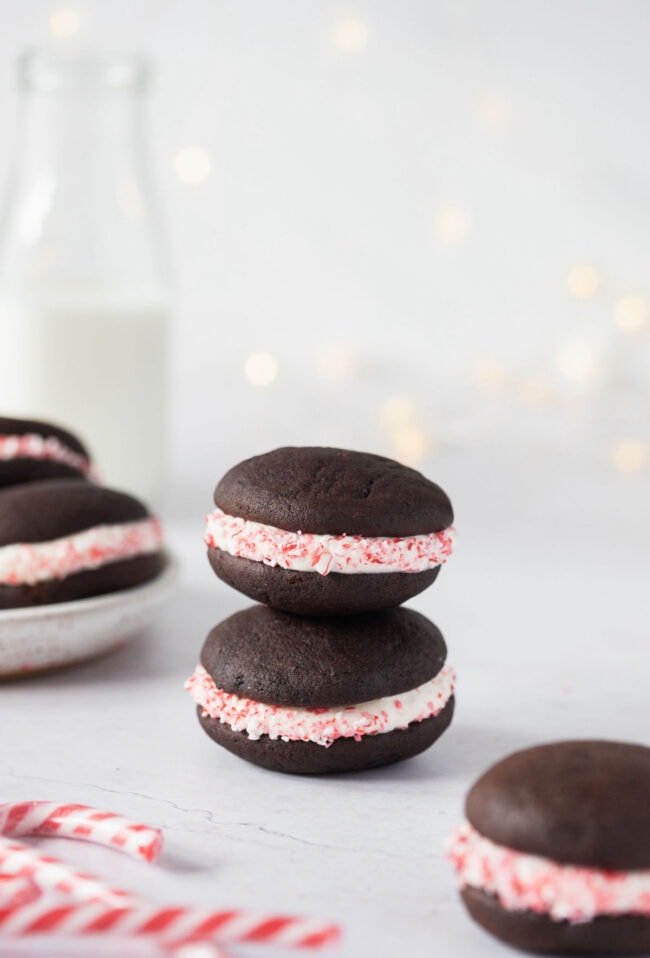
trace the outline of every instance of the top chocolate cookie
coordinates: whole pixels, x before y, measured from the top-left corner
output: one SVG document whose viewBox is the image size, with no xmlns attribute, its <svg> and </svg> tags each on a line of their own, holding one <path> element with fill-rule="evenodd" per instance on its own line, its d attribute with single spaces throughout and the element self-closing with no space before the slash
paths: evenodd
<svg viewBox="0 0 650 958">
<path fill-rule="evenodd" d="M 58 426 L 42 421 L 0 417 L 0 487 L 56 478 L 91 478 L 92 470 L 89 454 L 82 442 L 70 432 Z"/>
<path fill-rule="evenodd" d="M 214 502 L 225 513 L 290 531 L 320 534 L 380 537 L 407 536 L 440 531 L 452 525 L 453 512 L 450 500 L 441 488 L 418 472 L 395 461 L 378 455 L 326 447 L 285 447 L 244 461 L 228 471 L 215 489 Z"/>
<path fill-rule="evenodd" d="M 333 448 L 311 447 L 286 447 L 244 461 L 229 471 L 216 487 L 214 498 L 217 509 L 209 515 L 206 536 L 209 559 L 217 575 L 255 600 L 285 611 L 308 615 L 335 615 L 397 606 L 432 583 L 451 551 L 453 511 L 445 491 L 418 472 L 382 456 Z"/>
<path fill-rule="evenodd" d="M 547 857 L 559 862 L 604 869 L 624 870 L 637 868 L 650 869 L 650 748 L 635 744 L 598 740 L 578 740 L 551 743 L 516 752 L 491 767 L 475 784 L 467 796 L 466 809 L 468 821 L 482 835 L 496 843 L 525 853 Z"/>
</svg>

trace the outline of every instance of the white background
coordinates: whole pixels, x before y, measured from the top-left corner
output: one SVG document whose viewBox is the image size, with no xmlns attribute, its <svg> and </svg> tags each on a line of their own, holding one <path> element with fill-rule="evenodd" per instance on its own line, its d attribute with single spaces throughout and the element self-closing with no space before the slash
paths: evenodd
<svg viewBox="0 0 650 958">
<path fill-rule="evenodd" d="M 649 321 L 640 333 L 623 332 L 614 322 L 616 303 L 630 294 L 649 300 L 650 203 L 648 113 L 650 15 L 644 0 L 576 0 L 538 4 L 511 0 L 390 3 L 301 2 L 297 0 L 200 0 L 64 3 L 1 0 L 0 164 L 7 164 L 13 126 L 13 60 L 25 46 L 141 50 L 153 60 L 156 74 L 150 106 L 151 157 L 172 257 L 176 294 L 171 435 L 173 476 L 198 501 L 229 462 L 285 442 L 326 443 L 384 451 L 435 469 L 467 443 L 474 449 L 483 441 L 546 442 L 607 471 L 617 442 L 648 439 Z M 247 355 L 269 351 L 279 363 L 278 377 L 269 388 L 250 386 L 242 372 Z M 205 151 L 211 167 L 207 178 L 192 186 L 178 179 L 178 153 L 190 145 Z M 566 287 L 569 271 L 580 264 L 596 268 L 600 285 L 592 296 L 577 300 Z M 55 37 L 61 10 L 76 13 L 71 36 Z M 413 401 L 410 413 L 385 406 L 397 394 Z"/>
<path fill-rule="evenodd" d="M 340 955 L 502 954 L 464 918 L 440 851 L 442 840 L 462 814 L 462 794 L 485 766 L 511 749 L 556 737 L 598 735 L 650 742 L 648 730 L 649 334 L 617 325 L 617 303 L 631 294 L 650 300 L 650 138 L 648 127 L 650 8 L 639 2 L 324 2 L 122 2 L 78 4 L 79 28 L 70 38 L 53 38 L 50 17 L 57 5 L 0 0 L 0 114 L 5 132 L 12 128 L 11 60 L 28 43 L 142 49 L 154 59 L 158 76 L 151 102 L 152 154 L 175 272 L 171 536 L 185 564 L 183 589 L 157 627 L 141 642 L 98 664 L 0 690 L 5 729 L 0 756 L 6 798 L 47 798 L 94 803 L 166 826 L 170 850 L 164 871 L 146 872 L 105 855 L 59 849 L 159 900 L 279 907 L 342 920 L 348 933 Z M 384 452 L 418 465 L 452 494 L 460 536 L 458 551 L 433 588 L 413 603 L 441 625 L 460 677 L 457 718 L 441 742 L 423 757 L 389 770 L 321 781 L 279 778 L 235 761 L 203 737 L 181 688 L 208 628 L 247 601 L 214 581 L 202 555 L 202 521 L 215 481 L 237 459 L 289 442 L 338 444 Z M 194 186 L 178 178 L 178 152 L 189 145 L 208 152 L 210 175 Z M 245 359 L 263 349 L 279 363 L 275 382 L 256 388 L 244 376 Z M 570 271 L 581 263 L 597 270 L 598 288 L 582 299 L 570 291 Z"/>
</svg>

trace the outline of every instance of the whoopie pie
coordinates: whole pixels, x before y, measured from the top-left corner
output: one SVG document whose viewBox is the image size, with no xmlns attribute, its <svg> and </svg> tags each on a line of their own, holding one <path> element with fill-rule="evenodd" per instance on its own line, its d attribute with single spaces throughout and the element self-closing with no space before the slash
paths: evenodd
<svg viewBox="0 0 650 958">
<path fill-rule="evenodd" d="M 411 609 L 399 608 L 336 618 L 301 618 L 259 605 L 233 615 L 211 630 L 203 647 L 199 665 L 185 685 L 198 706 L 199 722 L 213 740 L 243 759 L 275 771 L 303 774 L 349 771 L 390 764 L 415 755 L 429 747 L 450 724 L 454 707 L 454 673 L 446 663 L 446 644 L 435 624 Z"/>
<path fill-rule="evenodd" d="M 132 587 L 155 577 L 164 567 L 161 525 L 137 499 L 124 493 L 75 480 L 58 479 L 15 486 L 0 491 L 0 609 L 4 609 L 69 601 Z"/>
<path fill-rule="evenodd" d="M 490 768 L 473 786 L 466 799 L 467 822 L 454 831 L 447 852 L 458 873 L 462 898 L 472 917 L 489 932 L 512 946 L 535 953 L 629 955 L 650 953 L 650 748 L 641 745 L 595 740 L 556 742 L 517 752 Z"/>
<path fill-rule="evenodd" d="M 329 616 L 374 610 L 398 605 L 432 584 L 451 552 L 453 539 L 453 507 L 442 489 L 417 471 L 382 456 L 333 448 L 311 447 L 285 447 L 247 460 L 235 466 L 219 481 L 214 494 L 215 510 L 208 515 L 205 539 L 212 568 L 221 579 L 251 598 L 281 610 L 302 615 Z"/>
<path fill-rule="evenodd" d="M 93 469 L 88 451 L 78 438 L 61 427 L 41 421 L 0 417 L 0 487 L 54 478 L 93 478 Z"/>
</svg>

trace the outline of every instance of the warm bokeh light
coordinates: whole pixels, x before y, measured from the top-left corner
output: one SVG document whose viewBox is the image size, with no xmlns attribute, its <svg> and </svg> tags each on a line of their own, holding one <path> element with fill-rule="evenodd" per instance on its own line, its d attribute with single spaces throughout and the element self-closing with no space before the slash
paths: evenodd
<svg viewBox="0 0 650 958">
<path fill-rule="evenodd" d="M 633 474 L 641 472 L 650 465 L 650 445 L 647 441 L 636 439 L 623 439 L 613 444 L 610 451 L 610 455 L 613 466 L 619 472 L 625 474 Z"/>
<path fill-rule="evenodd" d="M 623 329 L 630 331 L 638 331 L 647 327 L 650 325 L 650 301 L 639 295 L 628 295 L 621 298 L 615 303 L 614 310 L 614 318 L 617 325 Z"/>
<path fill-rule="evenodd" d="M 594 296 L 598 290 L 601 282 L 599 272 L 593 265 L 587 264 L 579 264 L 572 267 L 568 272 L 566 278 L 567 287 L 571 296 L 577 299 L 586 299 Z"/>
<path fill-rule="evenodd" d="M 415 417 L 415 406 L 412 399 L 406 395 L 396 394 L 387 398 L 383 403 L 380 410 L 380 417 L 382 426 L 388 430 L 399 430 L 408 425 L 411 425 Z"/>
<path fill-rule="evenodd" d="M 427 436 L 424 431 L 415 425 L 407 425 L 396 432 L 392 439 L 393 454 L 397 460 L 409 466 L 416 467 L 420 465 L 428 452 L 430 452 L 430 444 Z"/>
<path fill-rule="evenodd" d="M 458 245 L 464 242 L 469 234 L 470 222 L 468 213 L 460 207 L 449 204 L 443 204 L 435 210 L 433 223 L 436 240 L 444 245 Z"/>
<path fill-rule="evenodd" d="M 51 34 L 58 39 L 64 39 L 73 36 L 79 32 L 81 28 L 81 14 L 75 7 L 66 7 L 53 11 L 49 19 L 49 23 Z"/>
<path fill-rule="evenodd" d="M 256 386 L 264 386 L 269 385 L 276 379 L 278 372 L 278 363 L 274 356 L 266 352 L 256 352 L 247 358 L 244 365 L 244 375 L 248 382 Z"/>
<path fill-rule="evenodd" d="M 342 346 L 330 346 L 323 349 L 318 356 L 318 369 L 320 377 L 327 381 L 336 382 L 353 379 L 359 371 L 359 357 L 351 347 Z"/>
<path fill-rule="evenodd" d="M 550 405 L 554 397 L 554 392 L 551 386 L 542 376 L 531 375 L 521 378 L 517 384 L 515 394 L 520 403 L 525 406 L 535 408 L 539 408 Z"/>
<path fill-rule="evenodd" d="M 200 186 L 208 180 L 212 171 L 212 162 L 209 154 L 203 147 L 191 145 L 179 149 L 173 157 L 173 169 L 177 179 L 185 185 Z"/>
<path fill-rule="evenodd" d="M 347 16 L 336 21 L 333 26 L 332 35 L 334 45 L 339 51 L 349 54 L 359 52 L 364 49 L 367 44 L 368 38 L 368 27 L 364 20 L 356 16 Z"/>
<path fill-rule="evenodd" d="M 476 359 L 471 365 L 469 373 L 471 383 L 478 389 L 484 391 L 488 391 L 501 389 L 507 385 L 509 378 L 509 371 L 505 363 L 490 357 Z"/>
<path fill-rule="evenodd" d="M 512 110 L 510 102 L 501 96 L 494 94 L 485 94 L 479 98 L 477 105 L 477 118 L 480 125 L 488 129 L 495 130 L 505 130 L 509 128 L 511 122 Z"/>
<path fill-rule="evenodd" d="M 565 380 L 576 385 L 588 385 L 597 379 L 601 370 L 601 364 L 597 351 L 586 342 L 577 340 L 563 344 L 558 351 L 556 359 L 558 371 Z"/>
</svg>

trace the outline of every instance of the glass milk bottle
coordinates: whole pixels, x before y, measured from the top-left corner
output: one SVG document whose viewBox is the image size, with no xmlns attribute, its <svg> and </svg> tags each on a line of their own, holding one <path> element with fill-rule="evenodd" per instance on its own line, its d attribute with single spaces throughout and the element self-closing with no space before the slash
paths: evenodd
<svg viewBox="0 0 650 958">
<path fill-rule="evenodd" d="M 20 62 L 18 132 L 0 226 L 0 415 L 52 420 L 79 433 L 88 445 L 105 483 L 159 502 L 163 484 L 167 389 L 167 328 L 170 303 L 160 231 L 146 163 L 143 111 L 148 78 L 146 63 L 135 57 L 62 56 L 28 53 Z"/>
</svg>

